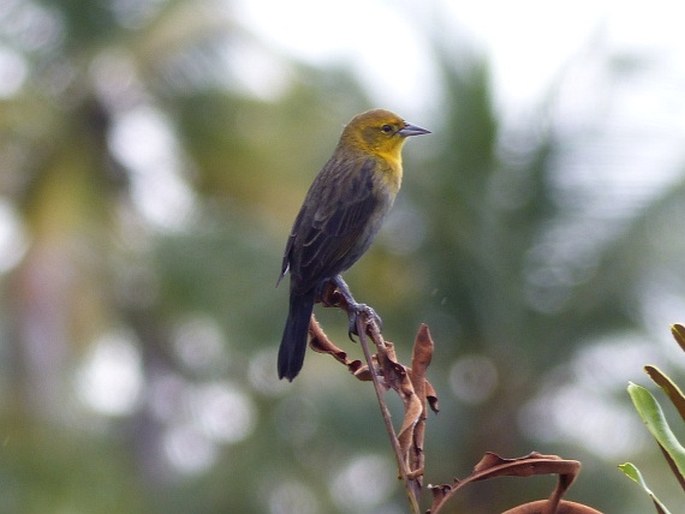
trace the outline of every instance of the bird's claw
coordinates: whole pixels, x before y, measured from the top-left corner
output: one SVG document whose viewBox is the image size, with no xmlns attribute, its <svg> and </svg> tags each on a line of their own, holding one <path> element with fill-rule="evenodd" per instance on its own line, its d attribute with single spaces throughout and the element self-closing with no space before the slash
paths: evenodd
<svg viewBox="0 0 685 514">
<path fill-rule="evenodd" d="M 380 329 L 382 329 L 382 320 L 372 307 L 362 303 L 357 303 L 350 306 L 348 322 L 348 336 L 353 342 L 354 340 L 353 335 L 359 336 L 359 333 L 357 329 L 357 322 L 360 315 L 365 315 L 368 320 L 373 320 Z"/>
<path fill-rule="evenodd" d="M 336 288 L 337 292 L 341 295 L 345 302 L 348 315 L 348 336 L 354 342 L 353 334 L 359 336 L 357 328 L 357 322 L 360 315 L 364 314 L 367 320 L 373 320 L 380 330 L 382 327 L 382 320 L 375 310 L 366 304 L 356 302 L 351 293 L 348 286 L 341 275 L 337 275 L 331 279 L 330 283 Z"/>
</svg>

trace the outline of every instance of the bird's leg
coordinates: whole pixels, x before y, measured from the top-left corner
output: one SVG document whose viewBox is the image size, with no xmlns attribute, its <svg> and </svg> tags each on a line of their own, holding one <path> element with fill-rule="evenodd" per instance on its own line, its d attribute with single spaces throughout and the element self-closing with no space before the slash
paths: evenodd
<svg viewBox="0 0 685 514">
<path fill-rule="evenodd" d="M 360 314 L 364 313 L 368 317 L 373 319 L 381 329 L 382 327 L 382 320 L 375 310 L 366 304 L 357 302 L 352 295 L 348 286 L 340 274 L 331 279 L 331 282 L 343 298 L 348 307 L 348 335 L 352 340 L 352 335 L 359 335 L 357 331 L 357 319 Z"/>
</svg>

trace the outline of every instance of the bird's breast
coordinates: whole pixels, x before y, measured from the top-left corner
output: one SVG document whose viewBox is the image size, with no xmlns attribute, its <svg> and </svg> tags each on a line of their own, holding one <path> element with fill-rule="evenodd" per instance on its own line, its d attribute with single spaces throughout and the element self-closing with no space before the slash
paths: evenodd
<svg viewBox="0 0 685 514">
<path fill-rule="evenodd" d="M 387 155 L 381 155 L 378 167 L 378 172 L 374 178 L 377 186 L 383 189 L 393 197 L 399 192 L 402 181 L 402 163 L 401 156 L 389 154 Z"/>
</svg>

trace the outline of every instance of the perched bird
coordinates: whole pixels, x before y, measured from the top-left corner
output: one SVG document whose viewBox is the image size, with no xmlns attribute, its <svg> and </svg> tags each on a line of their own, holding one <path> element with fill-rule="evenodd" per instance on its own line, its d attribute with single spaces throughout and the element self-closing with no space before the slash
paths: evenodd
<svg viewBox="0 0 685 514">
<path fill-rule="evenodd" d="M 354 302 L 340 274 L 352 266 L 369 247 L 399 191 L 402 179 L 402 163 L 401 150 L 407 137 L 431 133 L 425 129 L 410 124 L 394 113 L 381 109 L 374 109 L 355 116 L 344 128 L 333 154 L 312 183 L 295 221 L 285 249 L 279 283 L 288 271 L 290 275 L 290 290 L 289 311 L 278 354 L 278 376 L 292 381 L 302 369 L 306 349 L 309 323 L 315 300 L 330 281 L 345 294 L 349 305 L 365 307 Z"/>
</svg>

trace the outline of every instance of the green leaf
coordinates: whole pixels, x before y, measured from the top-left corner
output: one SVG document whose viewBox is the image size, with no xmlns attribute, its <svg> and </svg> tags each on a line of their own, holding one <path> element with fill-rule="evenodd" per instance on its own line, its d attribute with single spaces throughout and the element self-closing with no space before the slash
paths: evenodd
<svg viewBox="0 0 685 514">
<path fill-rule="evenodd" d="M 684 421 L 685 419 L 685 396 L 678 386 L 664 373 L 657 367 L 650 365 L 646 365 L 644 368 L 646 372 L 656 384 L 660 386 L 669 397 L 681 416 Z"/>
<path fill-rule="evenodd" d="M 679 474 L 679 480 L 682 484 L 685 477 L 685 449 L 676 438 L 669 426 L 659 404 L 651 393 L 645 388 L 631 382 L 627 389 L 635 408 L 650 432 L 667 456 L 674 471 Z"/>
<path fill-rule="evenodd" d="M 669 510 L 666 507 L 655 495 L 647 485 L 638 468 L 634 464 L 627 462 L 618 466 L 623 473 L 632 480 L 641 486 L 650 497 L 654 504 L 658 514 L 670 514 Z"/>
</svg>

